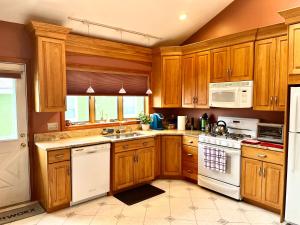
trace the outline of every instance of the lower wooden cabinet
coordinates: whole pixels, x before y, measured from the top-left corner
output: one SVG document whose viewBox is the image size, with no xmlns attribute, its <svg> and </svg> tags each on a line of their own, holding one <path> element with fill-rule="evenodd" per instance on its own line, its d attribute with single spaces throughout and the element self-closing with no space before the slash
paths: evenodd
<svg viewBox="0 0 300 225">
<path fill-rule="evenodd" d="M 112 173 L 113 175 L 112 179 L 113 187 L 113 192 L 128 188 L 137 184 L 146 182 L 154 179 L 154 163 L 155 151 L 154 146 L 127 150 L 129 148 L 124 148 L 121 146 L 139 146 L 138 144 L 142 139 L 137 140 L 129 141 L 119 143 L 115 143 L 113 146 L 113 152 L 112 159 L 113 169 Z M 154 140 L 146 139 L 147 145 L 154 145 Z M 121 153 L 119 149 L 123 149 Z"/>
<path fill-rule="evenodd" d="M 68 207 L 70 206 L 71 196 L 71 177 L 70 173 L 71 168 L 70 157 L 70 149 L 64 149 L 60 150 L 48 151 L 41 149 L 39 149 L 34 152 L 34 180 L 35 188 L 32 189 L 33 193 L 32 194 L 34 199 L 40 202 L 47 212 L 51 212 L 57 210 Z"/>
<path fill-rule="evenodd" d="M 280 158 L 282 153 L 281 152 L 277 152 L 265 150 L 258 150 L 254 157 L 261 157 L 261 160 L 253 158 L 244 157 L 246 154 L 247 156 L 252 155 L 245 152 L 248 150 L 253 152 L 254 148 L 247 148 L 243 147 L 242 151 L 244 156 L 242 158 L 242 194 L 243 198 L 254 201 L 261 204 L 279 211 L 282 209 L 283 194 L 284 172 L 283 165 L 278 164 L 278 158 Z M 271 162 L 270 156 L 272 156 L 276 163 Z M 274 154 L 280 155 L 275 159 Z M 262 153 L 265 151 L 266 154 Z"/>
<path fill-rule="evenodd" d="M 181 176 L 182 172 L 181 161 L 182 138 L 181 136 L 167 135 L 166 136 L 162 136 L 161 140 L 162 164 L 162 176 Z"/>
<path fill-rule="evenodd" d="M 49 200 L 48 204 L 49 208 L 53 208 L 68 204 L 70 203 L 71 199 L 70 167 L 70 161 L 64 161 L 62 162 L 54 163 L 48 165 L 49 187 Z"/>
</svg>

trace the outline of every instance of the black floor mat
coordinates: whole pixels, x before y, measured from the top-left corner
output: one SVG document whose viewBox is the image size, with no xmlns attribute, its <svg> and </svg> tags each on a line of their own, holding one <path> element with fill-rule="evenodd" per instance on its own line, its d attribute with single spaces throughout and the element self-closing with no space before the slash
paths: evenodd
<svg viewBox="0 0 300 225">
<path fill-rule="evenodd" d="M 147 184 L 142 186 L 129 190 L 116 194 L 113 196 L 115 197 L 121 201 L 128 205 L 132 205 L 147 199 L 152 197 L 156 196 L 165 192 L 164 190 L 160 189 L 149 184 Z"/>
</svg>

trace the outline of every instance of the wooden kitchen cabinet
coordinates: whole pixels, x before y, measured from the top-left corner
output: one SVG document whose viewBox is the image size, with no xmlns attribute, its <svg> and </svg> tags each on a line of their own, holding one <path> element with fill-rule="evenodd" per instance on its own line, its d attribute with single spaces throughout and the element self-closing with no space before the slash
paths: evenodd
<svg viewBox="0 0 300 225">
<path fill-rule="evenodd" d="M 260 204 L 278 211 L 282 209 L 283 194 L 284 178 L 284 172 L 283 165 L 284 159 L 283 152 L 279 152 L 252 147 L 242 146 L 242 173 L 241 180 L 242 196 L 244 199 L 254 201 Z"/>
<path fill-rule="evenodd" d="M 220 82 L 238 81 L 249 80 L 253 80 L 253 63 L 254 45 L 252 41 L 247 43 L 239 44 L 228 47 L 219 48 L 211 50 L 211 82 L 215 83 Z"/>
<path fill-rule="evenodd" d="M 70 161 L 65 161 L 61 162 L 55 163 L 48 165 L 49 187 L 49 208 L 53 208 L 58 207 L 62 205 L 69 205 L 71 198 L 70 167 Z"/>
<path fill-rule="evenodd" d="M 204 52 L 201 52 L 189 55 L 182 56 L 182 81 L 183 79 L 182 88 L 182 107 L 187 108 L 208 108 L 208 87 L 210 72 L 210 54 L 209 50 Z"/>
<path fill-rule="evenodd" d="M 162 162 L 162 176 L 181 176 L 182 172 L 181 161 L 182 138 L 181 136 L 167 135 L 166 136 L 162 136 L 161 140 Z"/>
<path fill-rule="evenodd" d="M 287 91 L 287 81 L 288 77 L 287 72 L 287 51 L 288 45 L 286 36 L 282 36 L 284 37 L 273 38 L 257 41 L 255 45 L 255 64 L 254 87 L 254 102 L 253 106 L 254 110 L 277 111 L 285 111 L 285 106 Z"/>
<path fill-rule="evenodd" d="M 295 24 L 289 25 L 289 55 L 288 70 L 289 76 L 288 83 L 291 84 L 300 84 L 300 36 L 300 24 L 299 23 Z"/>
<path fill-rule="evenodd" d="M 113 167 L 112 176 L 112 182 L 113 192 L 128 188 L 138 184 L 153 180 L 155 175 L 154 172 L 155 163 L 154 162 L 155 153 L 154 146 L 154 138 L 146 138 L 144 139 L 133 140 L 131 141 L 117 142 L 113 144 L 112 163 L 112 169 Z M 146 143 L 151 147 L 143 147 L 142 143 Z M 131 147 L 136 146 L 135 149 Z"/>
<path fill-rule="evenodd" d="M 154 159 L 155 163 L 155 177 L 159 177 L 161 174 L 161 136 L 157 136 L 154 138 L 155 142 L 155 161 Z"/>
<path fill-rule="evenodd" d="M 181 107 L 182 78 L 181 77 L 181 52 L 172 51 L 172 52 L 165 53 L 163 49 L 166 49 L 161 47 L 161 49 L 154 51 L 153 61 L 152 68 L 152 72 L 151 87 L 153 92 L 152 96 L 153 102 L 153 107 L 164 108 L 172 108 Z"/>
<path fill-rule="evenodd" d="M 211 79 L 210 77 L 211 82 L 215 83 L 220 82 L 225 82 L 230 80 L 229 76 L 230 58 L 230 48 L 228 47 L 223 47 L 225 48 L 220 48 L 211 50 Z"/>
<path fill-rule="evenodd" d="M 34 187 L 32 195 L 34 200 L 38 200 L 48 213 L 50 212 L 69 207 L 71 199 L 71 177 L 70 172 L 71 168 L 70 155 L 70 149 L 55 150 L 51 151 L 47 151 L 43 149 L 37 149 L 34 153 L 34 171 L 33 175 L 34 183 Z"/>
<path fill-rule="evenodd" d="M 284 175 L 283 166 L 274 164 L 272 163 L 265 163 L 264 161 L 263 166 L 263 172 L 262 193 L 262 202 L 265 204 L 274 208 L 280 209 L 283 199 L 283 183 Z"/>
<path fill-rule="evenodd" d="M 197 182 L 198 178 L 198 139 L 197 137 L 189 136 L 183 136 L 182 156 L 182 176 L 186 178 L 188 178 L 195 182 Z"/>
<path fill-rule="evenodd" d="M 261 199 L 262 179 L 261 175 L 262 171 L 262 162 L 260 161 L 246 158 L 242 158 L 242 195 L 244 198 L 248 198 L 253 200 L 260 201 Z"/>
<path fill-rule="evenodd" d="M 124 152 L 118 153 L 114 155 L 114 174 L 113 172 L 114 180 L 114 190 L 117 190 L 129 187 L 135 184 L 134 174 L 135 152 L 136 151 L 127 151 L 129 152 Z"/>
<path fill-rule="evenodd" d="M 34 70 L 35 94 L 35 110 L 38 112 L 64 112 L 66 109 L 65 101 L 66 95 L 66 66 L 65 45 L 65 41 L 70 30 L 70 29 L 55 25 L 32 21 L 30 24 L 35 36 L 35 44 L 36 50 Z"/>
</svg>

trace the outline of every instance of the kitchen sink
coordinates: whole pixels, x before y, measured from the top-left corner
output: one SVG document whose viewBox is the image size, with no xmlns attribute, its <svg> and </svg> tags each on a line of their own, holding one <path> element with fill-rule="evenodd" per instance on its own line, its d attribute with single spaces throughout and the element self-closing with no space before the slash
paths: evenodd
<svg viewBox="0 0 300 225">
<path fill-rule="evenodd" d="M 133 133 L 126 133 L 122 134 L 106 135 L 105 137 L 112 139 L 124 139 L 136 137 L 143 136 L 144 134 L 139 133 L 135 132 Z"/>
</svg>

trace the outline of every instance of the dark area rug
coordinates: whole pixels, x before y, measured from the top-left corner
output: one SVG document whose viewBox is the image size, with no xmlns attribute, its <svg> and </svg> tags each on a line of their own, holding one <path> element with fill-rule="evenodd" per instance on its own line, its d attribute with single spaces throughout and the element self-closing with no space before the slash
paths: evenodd
<svg viewBox="0 0 300 225">
<path fill-rule="evenodd" d="M 1 212 L 0 215 L 0 225 L 5 224 L 13 222 L 19 220 L 34 216 L 45 212 L 45 211 L 41 206 L 39 203 L 35 202 L 34 203 L 18 208 L 16 208 L 6 211 Z"/>
<path fill-rule="evenodd" d="M 149 184 L 147 184 L 142 186 L 129 190 L 116 194 L 113 196 L 115 197 L 124 203 L 128 205 L 132 205 L 150 198 L 161 194 L 165 192 L 165 191 Z"/>
</svg>

